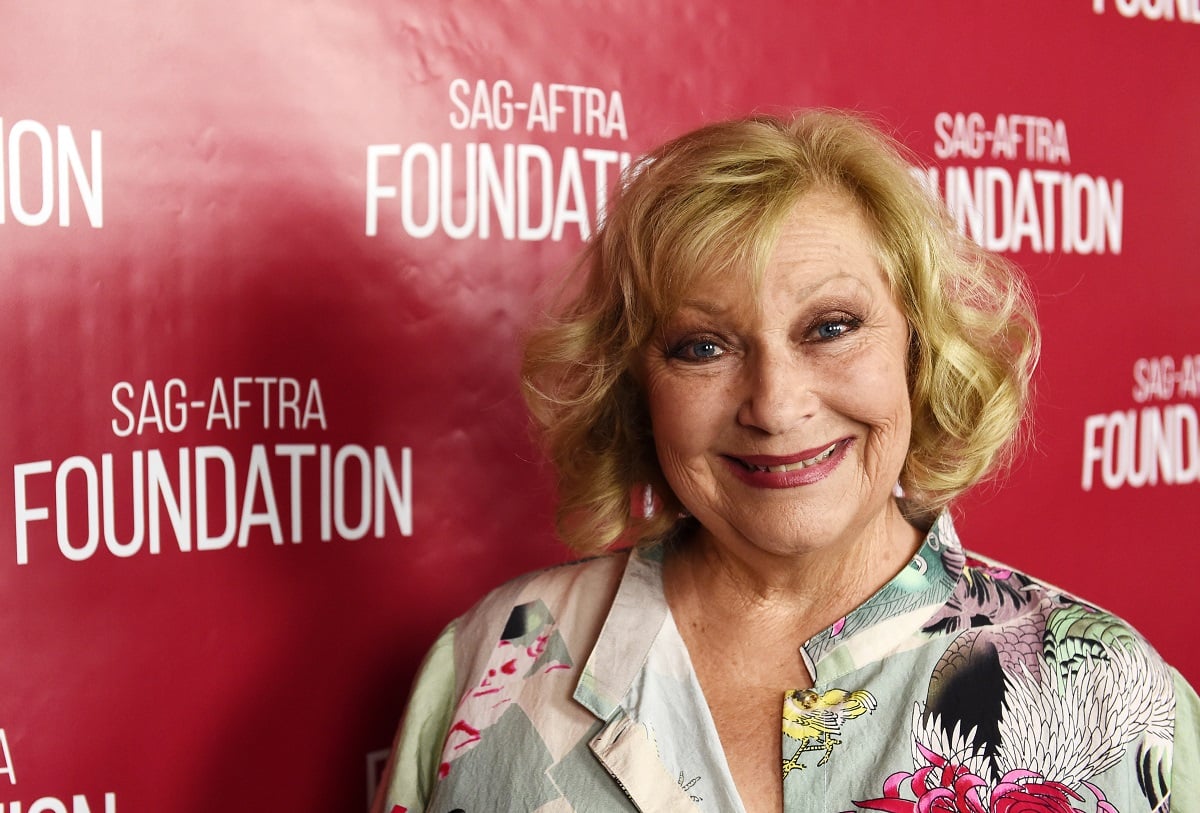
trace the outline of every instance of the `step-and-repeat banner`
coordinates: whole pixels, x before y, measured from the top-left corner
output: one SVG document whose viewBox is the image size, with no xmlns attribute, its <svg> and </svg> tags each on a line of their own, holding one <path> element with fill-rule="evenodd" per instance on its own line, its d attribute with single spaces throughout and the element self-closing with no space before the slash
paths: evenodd
<svg viewBox="0 0 1200 813">
<path fill-rule="evenodd" d="M 626 164 L 656 143 L 711 119 L 812 106 L 850 107 L 877 116 L 918 154 L 923 176 L 974 239 L 1018 261 L 1032 277 L 1046 334 L 1032 446 L 1018 470 L 958 506 L 967 545 L 1035 573 L 1128 618 L 1196 683 L 1194 582 L 1200 563 L 1200 278 L 1191 217 L 1200 207 L 1198 0 L 1024 0 L 1002 3 L 759 0 L 670 2 L 244 0 L 238 3 L 52 0 L 4 4 L 0 41 L 0 557 L 0 811 L 29 813 L 365 810 L 419 660 L 443 624 L 505 578 L 566 557 L 551 534 L 552 482 L 530 439 L 516 381 L 520 335 L 543 293 L 579 250 Z"/>
</svg>

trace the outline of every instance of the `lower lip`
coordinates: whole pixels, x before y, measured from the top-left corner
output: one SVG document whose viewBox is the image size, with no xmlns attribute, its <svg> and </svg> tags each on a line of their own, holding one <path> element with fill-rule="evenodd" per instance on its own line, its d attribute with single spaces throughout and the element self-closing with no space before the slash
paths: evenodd
<svg viewBox="0 0 1200 813">
<path fill-rule="evenodd" d="M 814 484 L 828 477 L 840 464 L 845 457 L 852 442 L 848 440 L 840 441 L 832 455 L 816 464 L 806 467 L 784 472 L 762 471 L 758 469 L 747 469 L 743 464 L 732 458 L 724 458 L 725 462 L 737 478 L 751 487 L 773 489 L 784 489 Z"/>
</svg>

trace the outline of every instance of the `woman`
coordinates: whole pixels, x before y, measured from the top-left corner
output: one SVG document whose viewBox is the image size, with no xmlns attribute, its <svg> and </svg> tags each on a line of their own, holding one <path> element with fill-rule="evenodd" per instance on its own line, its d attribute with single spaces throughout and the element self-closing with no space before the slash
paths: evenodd
<svg viewBox="0 0 1200 813">
<path fill-rule="evenodd" d="M 1129 627 L 1110 615 L 1024 575 L 963 553 L 945 507 L 1007 456 L 1024 413 L 1039 337 L 1019 274 L 964 239 L 917 182 L 896 146 L 870 126 L 845 114 L 812 111 L 787 122 L 763 117 L 712 125 L 668 143 L 639 164 L 586 251 L 582 286 L 556 322 L 532 336 L 526 351 L 526 394 L 560 478 L 560 534 L 579 552 L 594 554 L 627 540 L 636 548 L 524 577 L 495 591 L 441 635 L 418 678 L 376 811 L 418 810 L 1097 811 L 1199 810 L 1196 694 Z M 632 512 L 630 494 L 644 488 L 648 510 Z"/>
</svg>

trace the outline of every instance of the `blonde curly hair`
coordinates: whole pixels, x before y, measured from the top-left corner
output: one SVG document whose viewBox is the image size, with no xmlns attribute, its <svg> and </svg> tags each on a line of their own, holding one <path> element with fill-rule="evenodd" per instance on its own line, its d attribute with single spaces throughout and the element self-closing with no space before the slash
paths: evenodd
<svg viewBox="0 0 1200 813">
<path fill-rule="evenodd" d="M 527 338 L 522 374 L 525 398 L 559 480 L 558 529 L 565 543 L 582 553 L 600 552 L 619 540 L 638 544 L 668 537 L 680 527 L 681 506 L 659 469 L 644 396 L 635 373 L 637 360 L 652 335 L 696 282 L 715 274 L 742 274 L 753 287 L 760 282 L 783 220 L 805 193 L 817 187 L 844 191 L 856 201 L 876 237 L 877 257 L 911 329 L 908 376 L 913 419 L 911 441 L 900 479 L 903 510 L 913 523 L 925 525 L 957 496 L 1006 462 L 1024 419 L 1040 338 L 1024 277 L 1011 263 L 985 252 L 961 234 L 934 196 L 919 184 L 905 150 L 865 119 L 841 111 L 805 111 L 787 119 L 759 116 L 708 125 L 669 142 L 634 164 L 580 259 L 567 301 Z M 651 486 L 660 505 L 647 517 L 633 507 L 643 486 Z"/>
</svg>

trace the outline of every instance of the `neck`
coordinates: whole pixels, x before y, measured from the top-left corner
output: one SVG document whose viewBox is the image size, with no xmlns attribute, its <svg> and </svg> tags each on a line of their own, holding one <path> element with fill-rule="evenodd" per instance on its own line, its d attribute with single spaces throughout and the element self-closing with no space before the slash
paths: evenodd
<svg viewBox="0 0 1200 813">
<path fill-rule="evenodd" d="M 785 624 L 799 645 L 858 607 L 906 566 L 921 543 L 922 533 L 906 522 L 893 499 L 878 519 L 852 539 L 785 556 L 773 554 L 748 544 L 722 542 L 702 528 L 670 550 L 664 572 L 664 585 L 671 608 L 677 611 L 690 606 L 718 625 L 724 622 L 743 626 L 749 621 Z"/>
</svg>

